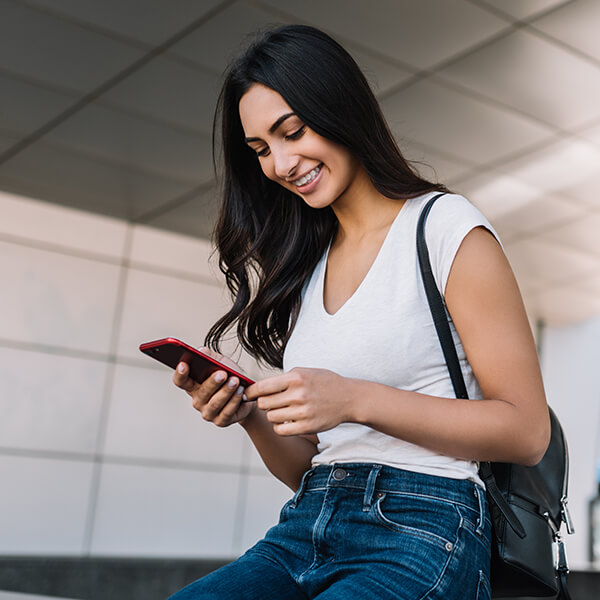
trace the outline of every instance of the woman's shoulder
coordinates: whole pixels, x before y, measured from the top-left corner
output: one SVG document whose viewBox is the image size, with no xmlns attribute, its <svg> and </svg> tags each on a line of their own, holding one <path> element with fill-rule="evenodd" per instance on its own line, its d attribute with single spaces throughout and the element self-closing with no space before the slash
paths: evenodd
<svg viewBox="0 0 600 600">
<path fill-rule="evenodd" d="M 455 193 L 446 193 L 436 201 L 429 214 L 425 229 L 425 236 L 435 277 L 440 289 L 445 290 L 450 269 L 458 250 L 467 234 L 477 227 L 482 227 L 490 232 L 502 247 L 499 236 L 493 226 L 481 211 L 463 195 Z M 418 202 L 424 206 L 433 195 L 429 194 L 427 198 L 420 198 Z"/>
<path fill-rule="evenodd" d="M 445 192 L 433 191 L 414 198 L 410 199 L 418 213 L 433 197 L 438 197 L 430 213 L 430 217 L 428 217 L 428 221 L 436 216 L 451 217 L 465 215 L 476 215 L 485 218 L 482 212 L 468 199 L 460 193 L 452 192 Z"/>
<path fill-rule="evenodd" d="M 485 215 L 471 201 L 461 194 L 448 192 L 442 195 L 437 199 L 428 216 L 426 227 L 427 238 L 435 236 L 437 238 L 448 236 L 453 238 L 457 236 L 464 237 L 473 227 L 482 226 L 490 230 L 499 241 L 499 236 Z M 419 206 L 415 206 L 419 213 L 429 200 L 436 195 L 430 193 L 416 199 Z"/>
</svg>

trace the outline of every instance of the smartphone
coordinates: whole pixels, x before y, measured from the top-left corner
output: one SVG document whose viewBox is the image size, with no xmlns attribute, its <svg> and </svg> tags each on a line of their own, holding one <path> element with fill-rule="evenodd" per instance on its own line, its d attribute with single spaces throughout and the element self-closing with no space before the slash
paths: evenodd
<svg viewBox="0 0 600 600">
<path fill-rule="evenodd" d="M 227 372 L 229 377 L 234 376 L 238 378 L 241 386 L 246 387 L 254 383 L 254 381 L 210 356 L 175 338 L 166 338 L 143 343 L 138 347 L 142 352 L 168 366 L 175 369 L 180 362 L 186 362 L 189 366 L 189 377 L 198 382 L 202 382 L 213 373 L 220 370 Z"/>
</svg>

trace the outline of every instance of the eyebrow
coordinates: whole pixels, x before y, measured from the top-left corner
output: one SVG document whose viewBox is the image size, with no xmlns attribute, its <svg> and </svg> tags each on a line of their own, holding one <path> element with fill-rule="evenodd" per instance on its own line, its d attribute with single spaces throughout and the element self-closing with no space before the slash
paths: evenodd
<svg viewBox="0 0 600 600">
<path fill-rule="evenodd" d="M 297 115 L 293 112 L 289 112 L 282 115 L 273 123 L 269 129 L 270 134 L 274 133 L 285 120 L 291 117 Z M 255 141 L 262 141 L 261 138 L 255 137 L 246 137 L 245 142 L 247 143 Z"/>
</svg>

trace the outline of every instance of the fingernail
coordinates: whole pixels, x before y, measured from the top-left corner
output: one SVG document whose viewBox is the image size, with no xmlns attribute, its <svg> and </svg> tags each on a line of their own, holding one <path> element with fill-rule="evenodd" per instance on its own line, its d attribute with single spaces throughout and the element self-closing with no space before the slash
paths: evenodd
<svg viewBox="0 0 600 600">
<path fill-rule="evenodd" d="M 236 395 L 240 395 L 242 394 L 244 390 L 243 386 L 239 386 L 237 390 L 236 391 Z"/>
<path fill-rule="evenodd" d="M 226 379 L 226 375 L 224 373 L 220 372 L 221 373 L 217 373 L 214 378 L 217 383 L 221 383 Z"/>
<path fill-rule="evenodd" d="M 247 402 L 248 400 L 247 396 L 245 395 L 247 394 L 243 394 L 242 397 L 242 401 Z"/>
<path fill-rule="evenodd" d="M 177 370 L 179 373 L 183 373 L 185 369 L 185 367 L 184 363 L 180 363 L 177 368 Z"/>
<path fill-rule="evenodd" d="M 234 388 L 237 386 L 237 383 L 233 378 L 229 381 L 228 386 L 233 389 Z"/>
</svg>

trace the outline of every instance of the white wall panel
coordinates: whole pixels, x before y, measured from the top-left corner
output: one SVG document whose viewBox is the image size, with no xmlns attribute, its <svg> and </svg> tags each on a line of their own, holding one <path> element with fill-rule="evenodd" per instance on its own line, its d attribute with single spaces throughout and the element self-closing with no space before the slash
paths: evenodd
<svg viewBox="0 0 600 600">
<path fill-rule="evenodd" d="M 0 242 L 0 279 L 3 289 L 2 295 L 3 309 L 0 313 L 0 337 L 26 342 L 39 343 L 98 352 L 108 352 L 116 299 L 119 273 L 118 266 L 13 244 Z"/>
<path fill-rule="evenodd" d="M 201 346 L 205 335 L 209 328 L 226 310 L 222 296 L 222 289 L 216 286 L 132 269 L 129 272 L 118 351 L 119 355 L 138 358 L 142 357 L 138 348 L 140 343 L 164 337 L 177 337 L 194 346 Z"/>
<path fill-rule="evenodd" d="M 171 382 L 172 370 L 157 363 L 157 369 L 118 365 L 116 369 L 104 450 L 105 454 L 159 460 L 171 460 L 211 464 L 219 466 L 227 465 L 239 467 L 242 456 L 242 450 L 245 434 L 240 426 L 236 425 L 226 428 L 220 428 L 203 420 L 202 415 L 192 407 L 191 398 L 183 391 L 175 387 Z"/>
<path fill-rule="evenodd" d="M 0 479 L 2 486 L 0 497 L 0 554 L 13 555 L 29 554 L 34 555 L 53 554 L 76 555 L 82 552 L 85 522 L 92 468 L 91 463 L 10 456 L 0 456 Z"/>
<path fill-rule="evenodd" d="M 104 362 L 0 347 L 0 446 L 11 448 L 94 453 L 98 430 L 98 421 L 104 389 L 104 383 L 107 366 Z"/>
<path fill-rule="evenodd" d="M 0 234 L 5 234 L 38 242 L 51 244 L 71 250 L 100 255 L 115 259 L 119 259 L 123 255 L 127 226 L 125 222 L 116 219 L 91 214 L 87 212 L 68 208 L 11 194 L 0 192 Z"/>
<path fill-rule="evenodd" d="M 101 555 L 183 557 L 187 556 L 228 557 L 233 555 L 232 544 L 235 508 L 238 498 L 239 474 L 228 474 L 183 470 L 125 466 L 104 464 L 102 472 L 101 484 L 91 550 L 92 554 Z"/>
<path fill-rule="evenodd" d="M 163 268 L 174 273 L 179 273 L 194 277 L 204 277 L 215 280 L 215 284 L 222 285 L 223 278 L 214 259 L 210 265 L 209 260 L 212 250 L 210 242 L 206 240 L 189 237 L 150 227 L 139 225 L 134 225 L 133 230 L 130 260 L 133 267 Z"/>
</svg>

